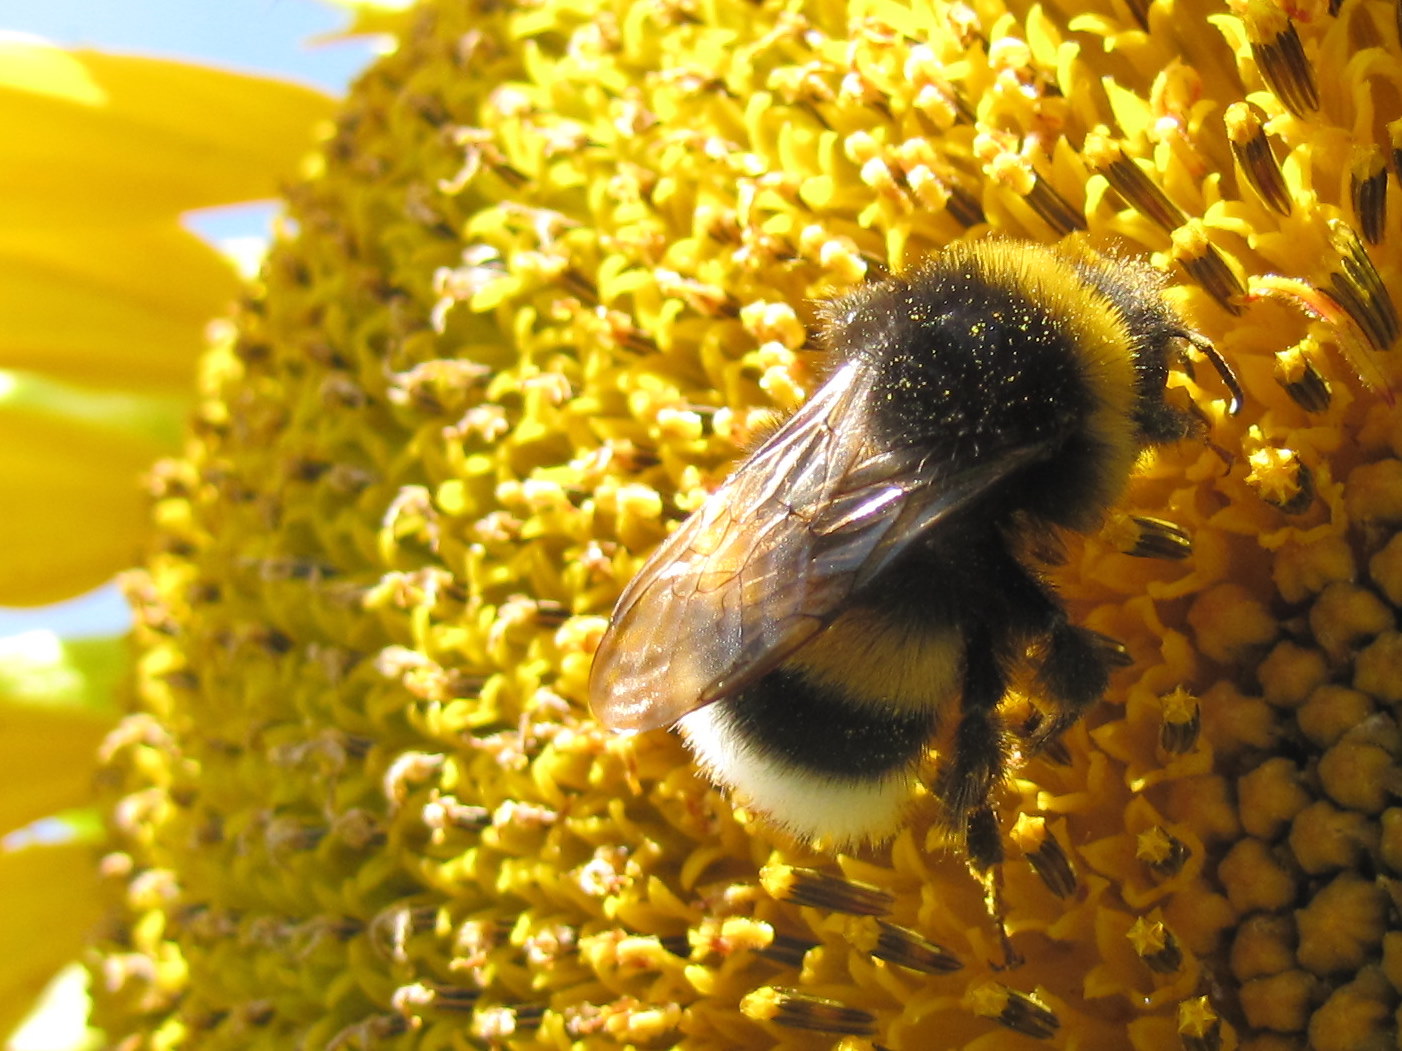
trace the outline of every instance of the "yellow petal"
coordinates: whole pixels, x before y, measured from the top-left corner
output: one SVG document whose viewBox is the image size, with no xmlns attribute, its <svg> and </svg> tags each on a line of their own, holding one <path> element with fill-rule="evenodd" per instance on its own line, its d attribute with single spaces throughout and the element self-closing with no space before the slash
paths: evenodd
<svg viewBox="0 0 1402 1051">
<path fill-rule="evenodd" d="M 93 848 L 89 844 L 74 842 L 0 852 L 0 900 L 6 903 L 4 923 L 0 923 L 0 1034 L 7 1034 L 21 1022 L 46 984 L 61 967 L 77 956 L 99 913 Z"/>
<path fill-rule="evenodd" d="M 116 721 L 116 715 L 99 707 L 98 693 L 111 690 L 111 680 L 125 664 L 125 648 L 119 640 L 95 640 L 66 645 L 50 632 L 30 632 L 0 640 L 0 837 L 43 817 L 91 804 L 98 746 Z"/>
<path fill-rule="evenodd" d="M 97 712 L 66 707 L 17 704 L 0 699 L 0 794 L 0 836 L 46 816 L 92 804 L 92 781 L 97 763 L 97 748 L 116 720 Z"/>
<path fill-rule="evenodd" d="M 341 39 L 360 36 L 381 35 L 391 38 L 403 29 L 408 12 L 412 7 L 412 0 L 328 0 L 334 6 L 344 8 L 353 15 L 351 23 L 340 31 L 326 35 L 323 39 Z"/>
<path fill-rule="evenodd" d="M 34 41 L 0 39 L 0 69 L 11 65 L 43 73 L 28 81 L 13 72 L 0 81 L 0 127 L 24 130 L 0 141 L 0 226 L 35 229 L 50 224 L 72 229 L 92 223 L 125 225 L 200 207 L 272 196 L 311 146 L 314 127 L 331 113 L 331 100 L 313 89 L 281 81 L 162 60 L 79 51 L 71 54 L 87 72 L 86 91 L 71 86 L 79 79 L 65 63 L 65 85 L 55 86 L 56 61 L 36 61 Z"/>
<path fill-rule="evenodd" d="M 40 371 L 54 378 L 96 386 L 154 390 L 164 393 L 188 392 L 192 386 L 196 360 L 209 319 L 227 311 L 236 294 L 239 280 L 230 264 L 192 234 L 178 227 L 173 215 L 169 220 L 129 225 L 89 225 L 84 230 L 0 226 L 0 358 L 7 367 Z"/>
<path fill-rule="evenodd" d="M 140 488 L 140 478 L 165 448 L 158 438 L 141 432 L 139 419 L 118 424 L 6 405 L 0 416 L 0 475 L 6 487 L 6 513 L 0 516 L 0 605 L 35 605 L 59 600 L 100 585 L 135 560 L 149 529 L 145 517 L 148 502 Z"/>
<path fill-rule="evenodd" d="M 40 39 L 24 34 L 0 31 L 0 53 L 5 59 L 0 65 L 0 89 L 12 89 L 31 92 L 86 105 L 101 105 L 105 95 L 81 61 L 72 53 L 49 45 Z"/>
<path fill-rule="evenodd" d="M 231 266 L 177 223 L 186 210 L 270 196 L 291 176 L 312 144 L 314 129 L 329 113 L 330 99 L 306 87 L 167 61 L 84 52 L 68 53 L 29 39 L 0 36 L 0 126 L 24 131 L 0 140 L 0 364 L 96 385 L 188 390 L 208 318 L 227 312 L 239 286 Z"/>
<path fill-rule="evenodd" d="M 312 142 L 313 129 L 329 112 L 330 100 L 310 88 L 168 61 L 59 50 L 33 40 L 0 36 L 0 127 L 21 130 L 0 140 L 0 365 L 95 389 L 116 388 L 166 396 L 189 390 L 207 319 L 226 312 L 238 287 L 231 267 L 177 223 L 184 210 L 268 196 L 292 174 Z M 137 479 L 169 445 L 152 440 L 147 427 L 80 425 L 64 414 L 14 413 L 8 404 L 0 425 L 0 469 L 10 498 L 0 535 L 0 603 L 33 604 L 60 599 L 101 583 L 132 561 L 145 533 Z M 155 406 L 158 424 L 168 409 Z"/>
</svg>

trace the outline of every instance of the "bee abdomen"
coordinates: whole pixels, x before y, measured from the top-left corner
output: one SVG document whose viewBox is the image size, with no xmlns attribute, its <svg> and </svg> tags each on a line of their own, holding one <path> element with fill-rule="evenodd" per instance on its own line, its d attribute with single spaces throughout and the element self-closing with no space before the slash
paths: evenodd
<svg viewBox="0 0 1402 1051">
<path fill-rule="evenodd" d="M 807 839 L 828 839 L 840 844 L 883 838 L 900 825 L 918 781 L 923 757 L 936 728 L 937 709 L 873 705 L 856 692 L 828 684 L 820 687 L 793 670 L 780 669 L 765 676 L 751 688 L 687 714 L 678 725 L 704 771 L 716 782 L 732 786 L 743 802 L 756 807 L 773 823 Z M 812 644 L 822 646 L 822 635 Z"/>
</svg>

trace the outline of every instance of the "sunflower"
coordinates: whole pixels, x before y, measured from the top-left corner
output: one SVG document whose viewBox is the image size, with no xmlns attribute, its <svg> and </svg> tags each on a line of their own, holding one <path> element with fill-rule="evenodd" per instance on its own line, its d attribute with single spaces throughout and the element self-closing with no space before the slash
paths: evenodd
<svg viewBox="0 0 1402 1051">
<path fill-rule="evenodd" d="M 8 497 L 0 525 L 0 605 L 38 606 L 89 591 L 133 563 L 153 529 L 139 480 L 158 456 L 177 452 L 206 327 L 239 294 L 239 278 L 230 262 L 180 227 L 186 210 L 274 194 L 279 178 L 290 178 L 311 140 L 309 128 L 330 113 L 330 100 L 304 88 L 169 62 L 61 50 L 30 38 L 0 36 L 0 124 L 11 131 L 0 144 L 5 181 L 0 293 L 4 366 L 0 373 L 0 465 Z M 0 893 L 7 906 L 0 942 L 0 1033 L 9 1033 L 56 970 L 77 957 L 100 912 L 90 812 L 100 743 L 117 722 L 114 700 L 127 652 L 120 638 L 60 642 L 46 631 L 0 640 Z M 60 814 L 62 822 L 30 827 Z"/>
<path fill-rule="evenodd" d="M 121 1047 L 1129 1048 L 1395 1047 L 1402 958 L 1396 899 L 1402 856 L 1396 705 L 1401 700 L 1402 434 L 1395 411 L 1396 143 L 1402 132 L 1402 57 L 1393 7 L 1376 0 L 1324 5 L 1145 3 L 1028 4 L 810 0 L 495 3 L 425 0 L 401 19 L 397 48 L 366 72 L 340 110 L 315 175 L 288 189 L 284 229 L 227 333 L 205 356 L 188 446 L 155 473 L 153 550 L 129 589 L 138 612 L 137 704 L 106 745 L 108 923 L 92 955 L 98 1021 Z M 815 302 L 966 238 L 988 235 L 1117 246 L 1173 275 L 1172 301 L 1237 369 L 1247 401 L 1236 417 L 1212 377 L 1174 381 L 1206 417 L 1210 442 L 1186 442 L 1152 456 L 1103 532 L 1070 545 L 1056 582 L 1082 623 L 1124 642 L 1135 661 L 1058 747 L 1024 759 L 998 797 L 1007 850 L 1000 915 L 926 814 L 882 847 L 836 855 L 789 841 L 709 787 L 671 735 L 611 736 L 589 718 L 586 674 L 612 602 L 648 553 L 715 486 L 771 412 L 795 408 L 815 386 Z M 1169 520 L 1192 544 L 1188 558 L 1142 558 L 1146 518 Z M 1005 967 L 999 919 L 1020 962 Z"/>
</svg>

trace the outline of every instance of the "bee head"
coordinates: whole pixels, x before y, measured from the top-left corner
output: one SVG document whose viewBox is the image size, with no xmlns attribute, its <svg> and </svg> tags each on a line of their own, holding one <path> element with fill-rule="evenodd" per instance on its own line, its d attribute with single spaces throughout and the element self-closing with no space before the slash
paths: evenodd
<svg viewBox="0 0 1402 1051">
<path fill-rule="evenodd" d="M 1186 327 L 1163 295 L 1164 277 L 1147 264 L 1130 258 L 1087 256 L 1078 262 L 1077 268 L 1083 280 L 1097 288 L 1121 315 L 1131 336 L 1131 355 L 1134 363 L 1136 399 L 1133 415 L 1144 445 L 1165 444 L 1199 433 L 1201 412 L 1185 413 L 1166 404 L 1165 395 L 1169 373 L 1174 367 L 1186 369 L 1191 376 L 1190 348 L 1207 357 L 1231 395 L 1228 412 L 1236 415 L 1243 401 L 1243 393 L 1235 373 L 1208 338 Z"/>
</svg>

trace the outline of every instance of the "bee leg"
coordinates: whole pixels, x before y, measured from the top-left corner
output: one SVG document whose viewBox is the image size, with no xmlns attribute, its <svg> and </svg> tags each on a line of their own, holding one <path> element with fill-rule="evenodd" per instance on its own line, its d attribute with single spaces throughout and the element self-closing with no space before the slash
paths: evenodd
<svg viewBox="0 0 1402 1051">
<path fill-rule="evenodd" d="M 1085 711 L 1102 697 L 1108 685 L 1110 667 L 1130 663 L 1126 652 L 1119 642 L 1070 622 L 1058 595 L 1009 554 L 997 568 L 997 580 L 1008 600 L 1006 614 L 1012 630 L 1042 641 L 1040 662 L 1037 672 L 1039 698 L 1050 708 L 1047 719 L 1038 727 L 1030 749 L 1036 751 L 1050 743 L 1077 721 Z"/>
<path fill-rule="evenodd" d="M 1121 644 L 1099 633 L 1070 624 L 1058 606 L 1056 619 L 1047 634 L 1046 652 L 1038 672 L 1040 695 L 1054 710 L 1037 735 L 1040 743 L 1053 741 L 1064 731 L 1076 723 L 1089 707 L 1099 701 L 1107 689 L 1111 667 L 1128 663 L 1127 653 Z"/>
<path fill-rule="evenodd" d="M 962 831 L 968 862 L 984 886 L 988 911 L 996 924 L 1004 956 L 1004 966 L 1013 967 L 1021 959 L 1012 946 L 1007 929 L 1002 894 L 1003 839 L 991 804 L 992 793 L 1004 776 L 1009 739 L 997 710 L 1008 685 L 1004 668 L 1009 645 L 1002 633 L 980 625 L 967 632 L 960 717 L 947 758 L 942 764 L 933 789 L 945 808 L 945 820 Z"/>
<path fill-rule="evenodd" d="M 967 833 L 967 825 L 972 816 L 983 809 L 991 812 L 990 800 L 994 789 L 1003 777 L 1008 749 L 1007 735 L 997 710 L 1007 686 L 1001 655 L 1005 647 L 987 628 L 979 627 L 967 632 L 961 710 L 947 759 L 942 763 L 933 790 L 944 806 L 948 822 L 954 828 L 965 827 L 966 845 L 973 847 L 975 840 Z M 995 863 L 1001 857 L 1001 847 L 998 843 L 999 858 L 989 855 L 989 863 Z M 971 848 L 970 856 L 980 860 Z"/>
<path fill-rule="evenodd" d="M 1021 965 L 1023 956 L 1013 947 L 1007 925 L 1003 891 L 1003 866 L 1004 854 L 1002 836 L 991 806 L 985 804 L 969 815 L 965 828 L 965 834 L 970 866 L 984 886 L 986 910 L 996 925 L 1003 956 L 1001 968 L 995 965 L 995 969 L 1008 969 Z"/>
</svg>

